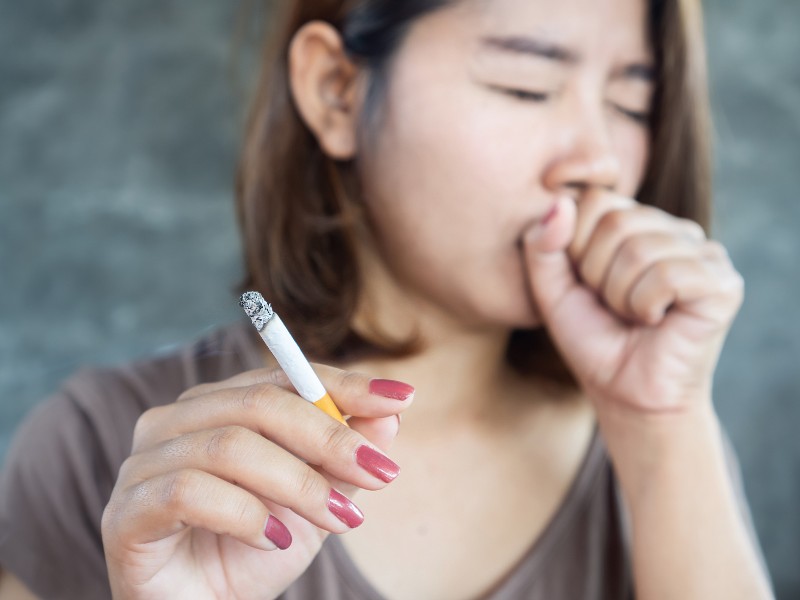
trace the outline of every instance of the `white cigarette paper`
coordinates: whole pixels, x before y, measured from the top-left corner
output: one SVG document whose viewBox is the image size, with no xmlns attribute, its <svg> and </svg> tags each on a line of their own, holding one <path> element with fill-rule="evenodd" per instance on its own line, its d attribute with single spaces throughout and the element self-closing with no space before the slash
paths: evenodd
<svg viewBox="0 0 800 600">
<path fill-rule="evenodd" d="M 259 293 L 250 291 L 243 294 L 240 299 L 240 304 L 253 323 L 262 338 L 301 397 L 317 406 L 331 416 L 343 423 L 346 423 L 297 344 L 280 318 Z"/>
</svg>

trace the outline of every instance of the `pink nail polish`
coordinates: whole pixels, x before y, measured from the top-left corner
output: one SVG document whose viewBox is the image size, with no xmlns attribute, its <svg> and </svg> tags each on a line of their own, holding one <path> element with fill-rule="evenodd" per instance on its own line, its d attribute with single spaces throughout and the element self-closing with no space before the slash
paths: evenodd
<svg viewBox="0 0 800 600">
<path fill-rule="evenodd" d="M 398 465 L 382 454 L 365 445 L 362 445 L 357 448 L 356 455 L 357 463 L 369 473 L 387 483 L 393 481 L 399 473 L 400 469 Z"/>
<path fill-rule="evenodd" d="M 369 393 L 392 399 L 402 400 L 406 400 L 414 396 L 415 388 L 405 383 L 393 380 L 381 379 L 372 379 L 369 384 Z"/>
<path fill-rule="evenodd" d="M 292 542 L 292 536 L 288 529 L 281 521 L 270 515 L 267 521 L 264 533 L 265 536 L 277 546 L 281 550 L 288 548 Z"/>
<path fill-rule="evenodd" d="M 329 496 L 328 503 L 328 508 L 335 516 L 349 527 L 353 528 L 357 527 L 364 522 L 364 515 L 351 500 L 334 489 L 332 489 Z"/>
</svg>

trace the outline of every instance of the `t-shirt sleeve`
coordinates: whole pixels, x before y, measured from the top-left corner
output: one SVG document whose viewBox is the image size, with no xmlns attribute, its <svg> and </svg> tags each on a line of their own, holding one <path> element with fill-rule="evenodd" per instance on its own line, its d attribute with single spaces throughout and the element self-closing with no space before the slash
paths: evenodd
<svg viewBox="0 0 800 600">
<path fill-rule="evenodd" d="M 113 485 L 114 477 L 92 419 L 86 414 L 76 396 L 88 393 L 87 373 L 69 379 L 62 389 L 36 408 L 17 431 L 0 478 L 0 564 L 3 570 L 11 572 L 40 598 L 110 598 L 110 589 L 107 582 L 100 528 L 101 516 Z"/>
<path fill-rule="evenodd" d="M 0 475 L 0 569 L 11 572 L 40 598 L 88 600 L 111 598 L 101 534 L 102 515 L 112 492 L 120 466 L 130 454 L 133 431 L 139 416 L 150 407 L 174 402 L 182 391 L 199 383 L 227 378 L 243 370 L 243 351 L 238 339 L 226 329 L 179 350 L 122 366 L 84 369 L 69 378 L 56 393 L 36 407 L 17 430 Z"/>
</svg>

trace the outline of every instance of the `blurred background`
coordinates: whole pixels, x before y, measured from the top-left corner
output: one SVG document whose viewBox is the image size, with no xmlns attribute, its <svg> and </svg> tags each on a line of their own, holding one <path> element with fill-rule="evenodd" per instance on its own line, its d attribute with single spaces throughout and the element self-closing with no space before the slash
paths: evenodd
<svg viewBox="0 0 800 600">
<path fill-rule="evenodd" d="M 24 0 L 0 0 L 0 462 L 20 419 L 80 365 L 116 363 L 179 345 L 218 325 L 241 317 L 231 288 L 239 276 L 239 250 L 232 203 L 233 174 L 247 93 L 254 77 L 253 45 L 265 14 L 262 7 L 243 19 L 243 1 L 199 3 L 193 0 Z M 715 397 L 718 410 L 737 450 L 758 532 L 780 600 L 800 599 L 800 271 L 796 262 L 800 254 L 800 5 L 796 0 L 711 0 L 704 3 L 717 137 L 716 236 L 725 243 L 747 283 L 747 299 L 731 332 L 717 372 Z M 188 292 L 193 304 L 178 301 Z"/>
</svg>

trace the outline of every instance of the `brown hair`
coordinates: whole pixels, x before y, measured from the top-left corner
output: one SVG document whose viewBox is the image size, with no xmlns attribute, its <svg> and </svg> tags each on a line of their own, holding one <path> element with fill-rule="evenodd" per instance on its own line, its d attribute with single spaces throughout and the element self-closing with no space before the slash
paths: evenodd
<svg viewBox="0 0 800 600">
<path fill-rule="evenodd" d="M 354 350 L 404 354 L 410 346 L 375 336 L 365 339 L 354 332 L 351 326 L 361 288 L 355 249 L 355 229 L 362 221 L 359 184 L 354 161 L 334 161 L 326 156 L 296 110 L 290 94 L 287 65 L 289 44 L 296 31 L 311 20 L 324 20 L 340 30 L 349 56 L 366 64 L 370 78 L 365 119 L 378 108 L 391 57 L 412 21 L 447 4 L 449 0 L 329 0 L 309 2 L 298 0 L 286 3 L 285 12 L 277 17 L 277 29 L 268 36 L 262 58 L 262 69 L 249 116 L 237 177 L 237 213 L 243 237 L 245 276 L 240 288 L 260 291 L 273 305 L 308 354 L 318 360 L 336 358 Z M 651 123 L 651 158 L 638 199 L 680 217 L 690 218 L 708 228 L 711 202 L 710 129 L 701 11 L 699 0 L 649 0 L 651 32 L 656 60 L 656 86 Z M 558 382 L 575 384 L 543 328 L 531 331 L 514 331 L 509 345 L 508 360 L 523 372 L 533 372 Z"/>
</svg>

